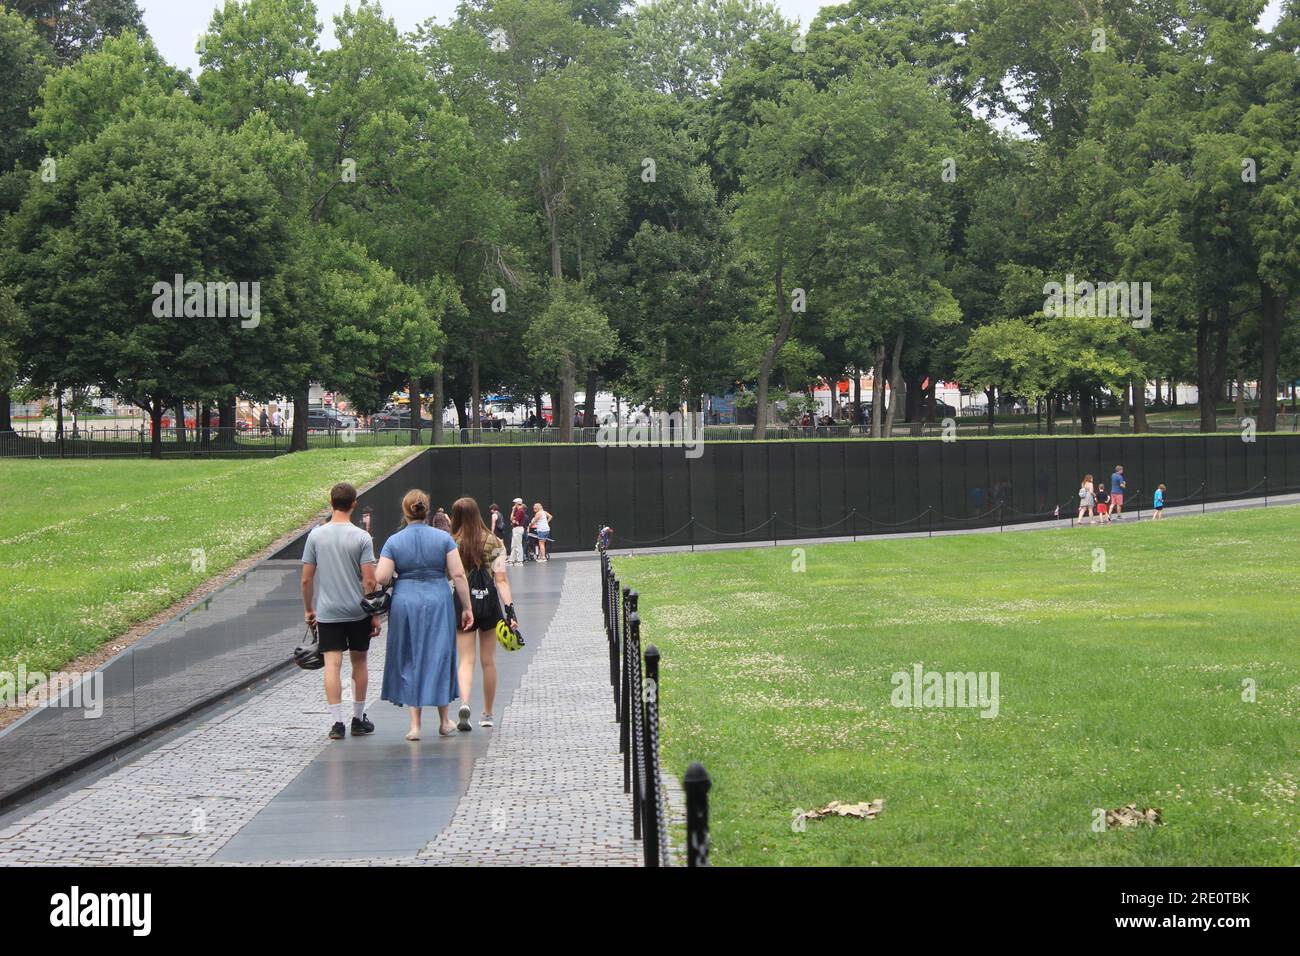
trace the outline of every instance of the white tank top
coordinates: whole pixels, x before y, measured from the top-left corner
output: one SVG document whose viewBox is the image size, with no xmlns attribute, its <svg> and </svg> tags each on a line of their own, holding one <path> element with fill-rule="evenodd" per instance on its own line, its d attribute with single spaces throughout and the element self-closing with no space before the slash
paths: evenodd
<svg viewBox="0 0 1300 956">
<path fill-rule="evenodd" d="M 540 532 L 549 532 L 549 521 L 548 523 L 546 512 L 543 511 L 538 513 L 535 529 Z"/>
</svg>

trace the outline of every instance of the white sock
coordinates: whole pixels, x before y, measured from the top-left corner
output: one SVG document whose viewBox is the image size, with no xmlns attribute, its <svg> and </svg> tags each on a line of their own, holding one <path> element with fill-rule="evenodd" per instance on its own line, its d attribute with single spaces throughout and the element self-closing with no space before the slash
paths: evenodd
<svg viewBox="0 0 1300 956">
<path fill-rule="evenodd" d="M 353 718 L 360 720 L 365 714 L 365 700 L 361 701 L 353 701 Z"/>
<path fill-rule="evenodd" d="M 345 706 L 342 702 L 338 704 L 329 704 L 333 724 L 334 723 L 342 723 L 344 720 Z"/>
</svg>

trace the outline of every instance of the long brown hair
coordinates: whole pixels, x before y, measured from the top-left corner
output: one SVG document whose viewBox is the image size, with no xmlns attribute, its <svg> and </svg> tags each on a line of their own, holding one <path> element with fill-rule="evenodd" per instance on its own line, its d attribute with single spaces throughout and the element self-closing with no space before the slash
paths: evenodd
<svg viewBox="0 0 1300 956">
<path fill-rule="evenodd" d="M 451 523 L 452 533 L 464 564 L 474 570 L 486 563 L 491 536 L 483 521 L 479 505 L 475 499 L 467 496 L 456 499 L 451 510 Z"/>
</svg>

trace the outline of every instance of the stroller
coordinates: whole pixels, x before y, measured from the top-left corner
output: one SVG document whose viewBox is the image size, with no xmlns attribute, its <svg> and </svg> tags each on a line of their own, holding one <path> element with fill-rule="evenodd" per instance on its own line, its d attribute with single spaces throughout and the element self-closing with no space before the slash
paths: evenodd
<svg viewBox="0 0 1300 956">
<path fill-rule="evenodd" d="M 536 531 L 530 530 L 525 534 L 525 562 L 537 561 L 538 549 L 540 539 Z M 547 539 L 551 549 L 553 550 L 556 540 L 553 536 Z"/>
</svg>

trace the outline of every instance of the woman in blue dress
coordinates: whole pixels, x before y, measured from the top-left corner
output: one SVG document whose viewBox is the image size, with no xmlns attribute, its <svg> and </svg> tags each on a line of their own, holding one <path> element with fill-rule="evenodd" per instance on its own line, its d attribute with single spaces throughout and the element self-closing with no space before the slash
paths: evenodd
<svg viewBox="0 0 1300 956">
<path fill-rule="evenodd" d="M 467 579 L 455 542 L 448 533 L 428 526 L 429 500 L 425 493 L 412 489 L 403 499 L 404 526 L 384 544 L 375 574 L 381 586 L 397 577 L 390 609 L 381 699 L 410 708 L 410 729 L 405 739 L 420 740 L 423 706 L 438 707 L 441 735 L 456 733 L 456 725 L 447 714 L 450 702 L 458 697 L 456 623 L 449 579 L 462 600 L 461 629 L 474 626 Z"/>
</svg>

